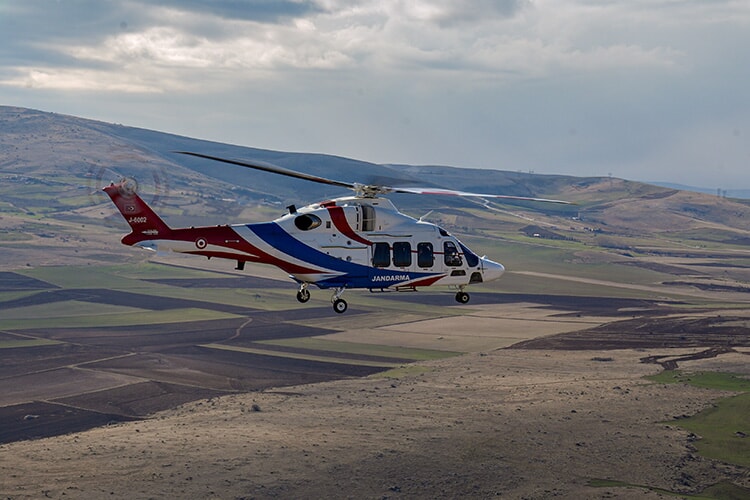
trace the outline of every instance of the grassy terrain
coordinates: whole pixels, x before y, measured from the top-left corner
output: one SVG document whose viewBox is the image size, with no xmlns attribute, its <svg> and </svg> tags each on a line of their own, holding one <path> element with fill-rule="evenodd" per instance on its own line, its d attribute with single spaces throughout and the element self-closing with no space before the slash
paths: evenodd
<svg viewBox="0 0 750 500">
<path fill-rule="evenodd" d="M 433 369 L 430 367 L 422 365 L 413 365 L 405 365 L 371 375 L 369 376 L 372 378 L 398 379 L 405 377 L 412 377 L 431 372 Z"/>
<path fill-rule="evenodd" d="M 34 338 L 34 339 L 1 340 L 0 341 L 0 349 L 23 348 L 43 346 L 60 344 L 60 342 L 52 340 L 44 339 L 38 339 Z"/>
<path fill-rule="evenodd" d="M 60 290 L 100 289 L 136 293 L 146 296 L 142 306 L 133 307 L 109 303 L 100 303 L 98 298 L 87 301 L 85 292 L 77 293 L 75 298 L 50 302 L 45 296 L 49 290 L 0 292 L 0 303 L 26 298 L 29 305 L 3 309 L 0 315 L 0 330 L 24 331 L 32 329 L 110 327 L 149 325 L 234 318 L 239 316 L 211 309 L 211 304 L 230 305 L 265 311 L 281 311 L 315 307 L 330 307 L 330 291 L 314 289 L 312 301 L 305 305 L 299 304 L 294 297 L 296 286 L 291 281 L 288 287 L 270 288 L 260 285 L 256 288 L 240 288 L 200 287 L 200 281 L 191 287 L 173 286 L 149 280 L 158 279 L 180 279 L 188 281 L 198 279 L 225 279 L 230 286 L 237 275 L 144 262 L 133 264 L 90 266 L 69 266 L 26 268 L 15 272 L 55 286 Z M 289 339 L 276 341 L 276 345 L 286 345 L 336 354 L 369 355 L 401 359 L 405 361 L 437 359 L 459 353 L 340 342 L 320 339 Z M 381 294 L 354 291 L 346 295 L 352 308 L 377 308 L 382 319 L 378 324 L 390 324 L 399 318 L 424 318 L 435 314 L 435 306 L 428 304 L 416 304 L 398 300 L 399 293 Z M 330 317 L 295 321 L 302 326 L 317 326 L 321 323 L 336 329 L 361 327 L 361 318 L 353 314 L 341 316 L 332 313 Z M 207 307 L 185 307 L 163 310 L 148 310 L 148 296 L 205 302 Z M 464 314 L 472 309 L 455 307 L 441 310 L 441 315 Z M 32 347 L 39 344 L 32 339 L 24 343 L 19 341 L 7 342 L 4 346 Z M 352 362 L 341 357 L 323 355 L 321 361 Z M 34 304 L 34 298 L 38 295 L 41 303 Z M 270 350 L 275 357 L 281 354 Z M 300 358 L 305 356 L 288 354 Z"/>
<path fill-rule="evenodd" d="M 641 489 L 658 493 L 666 496 L 686 499 L 707 500 L 740 500 L 747 499 L 750 492 L 746 489 L 728 482 L 724 482 L 713 485 L 705 489 L 698 494 L 690 494 L 673 492 L 668 490 L 642 485 L 628 483 L 620 481 L 595 479 L 588 482 L 590 486 L 601 488 L 616 488 Z"/>
<path fill-rule="evenodd" d="M 399 366 L 397 363 L 381 362 L 377 361 L 367 361 L 310 354 L 284 352 L 268 349 L 227 345 L 221 344 L 205 344 L 200 346 L 205 348 L 247 353 L 311 361 L 316 361 L 328 363 L 337 363 L 350 365 L 354 365 L 378 367 L 385 367 L 387 368 Z"/>
<path fill-rule="evenodd" d="M 185 309 L 174 309 L 166 311 L 144 311 L 137 314 L 129 313 L 93 314 L 84 312 L 79 315 L 61 315 L 45 318 L 4 319 L 0 320 L 0 329 L 11 330 L 19 330 L 49 328 L 64 328 L 114 327 L 147 325 L 223 319 L 239 317 L 231 314 L 202 309 L 189 308 Z"/>
<path fill-rule="evenodd" d="M 119 267 L 101 266 L 53 266 L 49 267 L 39 267 L 15 271 L 21 274 L 64 288 L 93 288 L 126 289 L 122 287 L 130 281 L 126 278 L 120 277 L 114 271 Z"/>
<path fill-rule="evenodd" d="M 56 318 L 63 319 L 79 317 L 94 317 L 124 314 L 129 314 L 140 315 L 146 313 L 146 310 L 130 307 L 113 305 L 109 304 L 94 304 L 87 302 L 83 302 L 70 300 L 32 306 L 15 308 L 3 313 L 0 324 L 7 322 L 18 320 L 26 320 L 34 323 L 40 320 L 52 319 Z"/>
<path fill-rule="evenodd" d="M 263 344 L 275 345 L 333 352 L 399 358 L 406 360 L 424 360 L 441 359 L 461 354 L 456 352 L 409 348 L 328 340 L 312 337 L 302 337 L 286 339 L 257 342 Z"/>
<path fill-rule="evenodd" d="M 718 460 L 750 468 L 750 424 L 748 417 L 750 413 L 750 393 L 746 393 L 718 401 L 715 406 L 687 419 L 680 421 L 678 425 L 702 437 L 695 443 L 696 447 L 701 455 Z"/>
<path fill-rule="evenodd" d="M 699 387 L 725 391 L 742 392 L 738 395 L 720 400 L 713 406 L 689 418 L 679 420 L 678 425 L 700 436 L 695 445 L 701 455 L 718 460 L 743 466 L 750 467 L 750 406 L 750 380 L 734 374 L 711 372 L 685 373 L 678 371 L 666 371 L 648 379 L 663 383 L 685 383 Z"/>
<path fill-rule="evenodd" d="M 217 277 L 217 273 L 212 272 L 199 269 L 193 269 L 159 264 L 148 262 L 141 262 L 136 265 L 120 266 L 113 266 L 108 270 L 113 274 L 120 277 L 131 279 L 179 279 L 202 278 L 213 278 Z"/>
<path fill-rule="evenodd" d="M 744 377 L 740 375 L 720 372 L 685 372 L 678 370 L 666 370 L 658 374 L 647 377 L 650 380 L 662 383 L 686 383 L 698 387 L 721 390 L 741 392 L 750 392 L 750 379 Z"/>
</svg>

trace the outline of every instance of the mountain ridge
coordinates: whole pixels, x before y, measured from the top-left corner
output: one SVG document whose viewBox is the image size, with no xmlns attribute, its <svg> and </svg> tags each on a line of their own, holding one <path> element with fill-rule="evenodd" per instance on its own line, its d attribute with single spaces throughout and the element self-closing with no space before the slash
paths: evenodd
<svg viewBox="0 0 750 500">
<path fill-rule="evenodd" d="M 349 194 L 344 190 L 174 153 L 179 149 L 232 158 L 261 160 L 306 173 L 343 181 L 447 188 L 469 191 L 563 199 L 578 203 L 570 206 L 522 202 L 402 195 L 389 195 L 402 210 L 419 216 L 433 209 L 446 225 L 453 219 L 475 219 L 461 227 L 496 225 L 501 221 L 482 223 L 476 218 L 502 217 L 502 224 L 527 223 L 529 218 L 574 231 L 588 230 L 624 237 L 685 234 L 690 241 L 708 236 L 711 241 L 741 241 L 750 236 L 750 200 L 737 200 L 610 177 L 580 177 L 428 165 L 375 164 L 334 155 L 277 151 L 218 143 L 168 133 L 16 107 L 0 106 L 0 175 L 2 179 L 0 212 L 30 214 L 86 223 L 95 211 L 107 215 L 112 226 L 112 211 L 100 188 L 125 176 L 135 178 L 146 197 L 175 224 L 190 225 L 273 219 L 285 205 L 310 203 Z"/>
</svg>

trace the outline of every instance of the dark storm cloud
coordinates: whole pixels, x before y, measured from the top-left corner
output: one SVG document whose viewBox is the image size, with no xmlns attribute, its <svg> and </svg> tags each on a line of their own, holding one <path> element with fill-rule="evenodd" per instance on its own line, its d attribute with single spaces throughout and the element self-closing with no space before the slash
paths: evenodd
<svg viewBox="0 0 750 500">
<path fill-rule="evenodd" d="M 155 75 L 150 72 L 160 63 L 153 60 L 152 50 L 158 50 L 161 39 L 141 42 L 138 47 L 128 50 L 126 41 L 116 43 L 124 37 L 146 33 L 155 29 L 167 29 L 175 36 L 185 36 L 176 44 L 190 44 L 202 39 L 219 44 L 245 34 L 247 27 L 241 23 L 253 22 L 263 26 L 279 26 L 299 17 L 321 11 L 312 2 L 256 0 L 184 1 L 172 0 L 153 2 L 138 0 L 118 1 L 60 0 L 56 1 L 0 1 L 0 83 L 5 83 L 7 93 L 14 87 L 34 88 L 56 86 L 63 88 L 96 87 L 114 89 L 133 91 L 159 91 L 172 75 Z M 146 64 L 152 59 L 153 68 L 132 68 L 132 62 L 140 58 Z"/>
<path fill-rule="evenodd" d="M 174 25 L 187 21 L 165 18 L 165 8 L 197 15 L 198 19 L 205 15 L 204 24 L 198 24 L 192 19 L 189 27 L 195 32 L 205 31 L 212 36 L 222 36 L 215 23 L 224 20 L 239 20 L 263 23 L 277 23 L 289 19 L 320 12 L 320 8 L 310 2 L 300 2 L 261 0 L 225 0 L 221 1 L 173 0 L 158 2 L 139 2 L 72 0 L 57 1 L 9 2 L 0 4 L 0 67 L 26 65 L 42 62 L 46 65 L 58 66 L 70 64 L 74 61 L 55 48 L 65 44 L 96 45 L 105 38 L 130 30 L 143 30 L 153 26 Z"/>
<path fill-rule="evenodd" d="M 116 34 L 126 28 L 130 24 L 140 24 L 147 18 L 137 9 L 128 8 L 128 4 L 115 2 L 61 1 L 48 1 L 44 2 L 14 2 L 0 6 L 0 67 L 5 74 L 9 72 L 6 68 L 21 66 L 43 65 L 57 67 L 81 64 L 81 62 L 57 49 L 68 44 L 95 45 L 105 38 Z"/>
</svg>

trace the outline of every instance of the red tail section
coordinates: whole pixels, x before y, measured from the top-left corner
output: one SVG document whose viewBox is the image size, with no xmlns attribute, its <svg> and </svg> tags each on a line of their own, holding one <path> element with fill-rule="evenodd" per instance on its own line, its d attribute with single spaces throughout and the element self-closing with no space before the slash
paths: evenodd
<svg viewBox="0 0 750 500">
<path fill-rule="evenodd" d="M 131 183 L 125 180 L 117 184 L 112 184 L 103 189 L 110 197 L 126 221 L 130 225 L 132 232 L 122 238 L 122 244 L 132 245 L 142 241 L 168 238 L 172 230 L 162 220 L 136 193 Z"/>
</svg>

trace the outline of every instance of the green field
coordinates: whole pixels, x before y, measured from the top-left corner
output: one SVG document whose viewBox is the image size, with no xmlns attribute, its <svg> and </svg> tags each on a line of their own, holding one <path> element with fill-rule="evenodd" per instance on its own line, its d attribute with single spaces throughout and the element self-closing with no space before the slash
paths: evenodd
<svg viewBox="0 0 750 500">
<path fill-rule="evenodd" d="M 79 328 L 102 327 L 114 327 L 148 325 L 213 320 L 240 317 L 228 313 L 224 313 L 203 309 L 188 308 L 184 309 L 173 309 L 166 311 L 143 311 L 136 314 L 132 312 L 123 312 L 100 314 L 80 311 L 80 314 L 75 314 L 75 311 L 62 313 L 44 318 L 0 319 L 0 329 L 9 330 L 20 330 L 50 328 Z M 90 304 L 86 308 L 91 309 Z M 104 306 L 108 307 L 119 307 L 117 306 Z"/>
<path fill-rule="evenodd" d="M 261 344 L 275 345 L 332 352 L 398 358 L 406 360 L 420 361 L 446 358 L 462 354 L 456 352 L 409 348 L 329 340 L 313 337 L 294 338 L 257 342 Z"/>
<path fill-rule="evenodd" d="M 691 417 L 678 420 L 677 425 L 698 435 L 700 439 L 694 443 L 699 453 L 706 457 L 750 468 L 750 379 L 732 373 L 705 372 L 689 373 L 678 371 L 665 371 L 648 379 L 663 383 L 684 383 L 703 388 L 726 391 L 741 392 L 741 394 L 719 400 L 711 407 Z"/>
<path fill-rule="evenodd" d="M 39 339 L 33 338 L 31 339 L 5 340 L 0 340 L 0 349 L 23 348 L 43 346 L 60 344 L 60 342 L 52 340 L 44 339 Z"/>
<path fill-rule="evenodd" d="M 669 497 L 700 500 L 746 500 L 750 494 L 748 489 L 726 482 L 722 482 L 711 486 L 696 494 L 679 493 L 663 489 L 613 480 L 594 479 L 588 482 L 590 486 L 598 488 L 626 488 L 631 490 L 638 489 L 654 492 Z M 601 497 L 606 499 L 609 495 Z"/>
<path fill-rule="evenodd" d="M 686 383 L 698 387 L 728 391 L 745 392 L 750 392 L 750 379 L 738 374 L 719 372 L 685 372 L 678 370 L 666 370 L 658 374 L 647 377 L 650 380 L 662 383 Z"/>
<path fill-rule="evenodd" d="M 330 363 L 389 368 L 400 366 L 396 363 L 373 361 L 368 361 L 346 358 L 340 358 L 332 356 L 326 356 L 319 354 L 310 354 L 285 352 L 268 349 L 227 345 L 221 344 L 203 344 L 201 347 L 213 349 L 238 352 L 303 360 Z"/>
<path fill-rule="evenodd" d="M 238 275 L 143 262 L 136 264 L 89 266 L 70 266 L 27 268 L 15 272 L 54 286 L 56 289 L 0 292 L 0 304 L 20 299 L 22 306 L 3 308 L 0 317 L 0 330 L 21 332 L 30 330 L 64 328 L 97 328 L 151 325 L 236 318 L 241 316 L 213 309 L 213 304 L 268 312 L 294 310 L 313 307 L 330 307 L 330 291 L 314 290 L 311 302 L 302 306 L 295 299 L 296 286 L 290 282 L 288 287 L 269 288 L 259 284 L 257 288 L 237 288 L 201 287 L 199 282 L 192 286 L 177 286 L 151 281 L 161 279 L 199 280 L 204 278 L 226 280 L 230 287 Z M 329 362 L 374 365 L 358 361 L 356 356 L 369 355 L 408 361 L 438 359 L 459 353 L 332 341 L 313 338 L 275 340 L 275 345 L 288 346 L 317 351 L 318 357 L 301 354 L 280 354 L 278 350 L 268 349 L 264 354 L 278 356 L 283 355 Z M 435 316 L 435 307 L 430 304 L 420 304 L 397 300 L 400 294 L 375 294 L 352 291 L 345 296 L 353 308 L 377 309 L 373 313 L 378 324 L 390 324 L 402 317 L 421 319 Z M 361 316 L 352 314 L 340 316 L 333 313 L 329 316 L 289 322 L 293 324 L 338 330 L 361 327 Z M 97 289 L 133 293 L 144 296 L 136 307 L 115 303 L 106 303 L 106 295 Z M 194 302 L 184 307 L 155 310 L 149 309 L 148 297 L 182 299 L 206 304 L 204 308 Z M 30 347 L 48 345 L 45 340 L 6 341 L 1 347 Z M 472 308 L 441 308 L 440 315 L 458 315 L 468 313 Z M 50 294 L 68 291 L 74 292 L 57 301 Z M 400 363 L 380 363 L 388 369 Z M 88 294 L 92 294 L 91 301 L 86 300 Z M 341 354 L 351 354 L 351 360 Z M 334 354 L 328 358 L 325 352 Z"/>
</svg>

